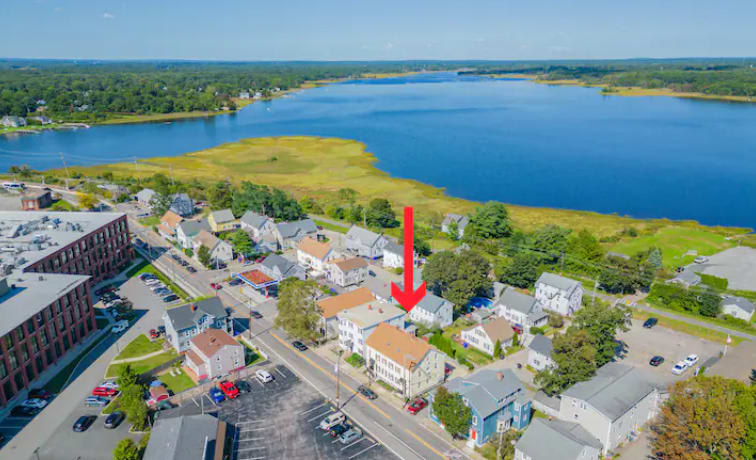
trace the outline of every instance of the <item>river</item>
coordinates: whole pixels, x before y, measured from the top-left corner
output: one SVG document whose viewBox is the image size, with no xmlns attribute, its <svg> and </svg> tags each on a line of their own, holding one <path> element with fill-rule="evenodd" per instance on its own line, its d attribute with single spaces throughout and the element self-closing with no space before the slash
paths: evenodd
<svg viewBox="0 0 756 460">
<path fill-rule="evenodd" d="M 62 167 L 61 152 L 69 166 L 121 161 L 144 157 L 178 155 L 249 137 L 287 135 L 315 135 L 360 140 L 379 160 L 377 167 L 395 176 L 409 178 L 445 188 L 450 195 L 479 201 L 496 200 L 514 204 L 588 210 L 634 216 L 694 219 L 706 224 L 756 227 L 756 105 L 661 97 L 602 96 L 596 88 L 549 86 L 522 80 L 499 80 L 448 73 L 436 73 L 397 78 L 350 81 L 298 92 L 283 98 L 252 104 L 235 114 L 173 122 L 102 126 L 72 131 L 50 131 L 35 135 L 0 136 L 0 171 L 21 163 L 37 169 Z"/>
</svg>

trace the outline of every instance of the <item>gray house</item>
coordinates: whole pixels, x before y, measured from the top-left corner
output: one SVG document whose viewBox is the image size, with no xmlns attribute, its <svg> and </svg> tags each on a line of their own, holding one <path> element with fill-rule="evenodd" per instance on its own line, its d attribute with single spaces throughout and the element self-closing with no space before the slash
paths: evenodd
<svg viewBox="0 0 756 460">
<path fill-rule="evenodd" d="M 429 326 L 436 325 L 442 329 L 451 325 L 453 321 L 453 304 L 447 300 L 428 292 L 415 307 L 410 310 L 409 317 L 413 322 L 419 322 Z"/>
<path fill-rule="evenodd" d="M 601 443 L 592 435 L 576 423 L 564 421 L 534 418 L 525 432 L 515 445 L 515 460 L 594 460 L 598 459 L 602 448 Z"/>
<path fill-rule="evenodd" d="M 224 449 L 226 428 L 226 423 L 208 414 L 174 417 L 159 417 L 152 428 L 148 444 L 144 453 L 143 460 L 183 460 L 187 459 L 206 460 L 212 460 L 216 458 L 222 458 Z"/>
<path fill-rule="evenodd" d="M 170 207 L 170 210 L 179 215 L 183 217 L 187 217 L 193 215 L 194 211 L 194 201 L 190 198 L 188 194 L 184 193 L 181 193 L 173 195 L 173 201 Z"/>
<path fill-rule="evenodd" d="M 548 314 L 543 309 L 540 303 L 534 297 L 518 292 L 514 287 L 507 287 L 501 295 L 494 307 L 498 314 L 506 318 L 514 325 L 521 328 L 525 332 L 529 332 L 531 327 L 542 327 L 548 322 Z"/>
<path fill-rule="evenodd" d="M 551 355 L 553 348 L 552 339 L 542 335 L 536 335 L 528 345 L 528 364 L 536 370 L 541 370 L 554 365 Z"/>
<path fill-rule="evenodd" d="M 317 226 L 312 219 L 304 219 L 298 221 L 279 223 L 272 229 L 280 248 L 284 249 L 296 248 L 303 238 L 311 235 L 315 240 L 318 231 Z"/>
<path fill-rule="evenodd" d="M 346 234 L 345 239 L 345 246 L 346 250 L 360 256 L 372 259 L 376 259 L 383 256 L 383 248 L 390 242 L 384 236 L 363 228 L 353 225 Z"/>
<path fill-rule="evenodd" d="M 210 328 L 224 330 L 233 336 L 233 324 L 231 316 L 217 297 L 212 297 L 205 300 L 190 303 L 166 310 L 163 315 L 163 319 L 166 330 L 166 337 L 176 351 L 181 352 L 187 351 L 190 347 L 190 339 Z"/>
<path fill-rule="evenodd" d="M 675 277 L 667 281 L 667 283 L 677 284 L 686 288 L 700 284 L 701 280 L 700 276 L 696 272 L 689 268 L 685 268 L 682 272 L 678 273 Z"/>
<path fill-rule="evenodd" d="M 464 234 L 465 229 L 469 222 L 469 218 L 466 216 L 451 213 L 446 215 L 442 223 L 442 232 L 447 233 L 452 226 L 452 224 L 456 224 L 457 228 L 458 238 L 461 238 Z"/>
<path fill-rule="evenodd" d="M 0 125 L 8 127 L 14 127 L 14 128 L 26 126 L 27 124 L 25 119 L 21 117 L 15 116 L 3 116 L 0 120 Z"/>
<path fill-rule="evenodd" d="M 272 232 L 275 226 L 274 221 L 267 216 L 248 211 L 240 218 L 240 224 L 241 228 L 248 232 L 254 241 L 258 242 L 262 239 L 264 234 Z"/>
<path fill-rule="evenodd" d="M 260 270 L 266 275 L 276 280 L 283 280 L 287 278 L 294 277 L 304 281 L 306 277 L 306 272 L 305 268 L 277 254 L 271 254 L 266 257 L 260 265 Z"/>
<path fill-rule="evenodd" d="M 184 221 L 177 225 L 175 234 L 176 240 L 180 247 L 185 249 L 188 248 L 194 250 L 194 238 L 202 231 L 210 232 L 211 228 L 205 219 L 198 221 Z"/>
<path fill-rule="evenodd" d="M 146 188 L 139 191 L 136 195 L 136 199 L 138 203 L 144 206 L 151 206 L 151 202 L 156 193 L 153 189 Z"/>
<path fill-rule="evenodd" d="M 731 316 L 742 319 L 745 321 L 750 321 L 755 309 L 754 304 L 742 297 L 728 295 L 724 295 L 722 302 L 722 312 Z"/>
</svg>

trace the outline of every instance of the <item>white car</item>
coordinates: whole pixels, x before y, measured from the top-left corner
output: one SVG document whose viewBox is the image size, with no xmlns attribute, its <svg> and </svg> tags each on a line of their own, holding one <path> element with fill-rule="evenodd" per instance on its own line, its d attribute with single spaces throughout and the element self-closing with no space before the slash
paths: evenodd
<svg viewBox="0 0 756 460">
<path fill-rule="evenodd" d="M 107 380 L 100 383 L 99 386 L 100 387 L 118 390 L 119 389 L 119 385 L 113 380 Z"/>
<path fill-rule="evenodd" d="M 691 367 L 695 365 L 699 360 L 699 357 L 695 354 L 691 354 L 686 357 L 684 361 L 687 367 Z"/>
<path fill-rule="evenodd" d="M 687 365 L 684 361 L 680 361 L 674 365 L 671 371 L 672 373 L 676 375 L 680 375 L 687 369 Z"/>
<path fill-rule="evenodd" d="M 129 325 L 128 321 L 124 320 L 122 320 L 118 322 L 112 327 L 111 332 L 115 333 L 119 333 L 125 331 Z"/>
<path fill-rule="evenodd" d="M 162 289 L 166 289 L 167 287 L 164 283 L 160 282 L 155 284 L 150 285 L 150 289 L 154 292 Z"/>
<path fill-rule="evenodd" d="M 145 281 L 145 284 L 149 286 L 157 284 L 164 284 L 159 279 L 155 278 L 152 278 Z"/>
<path fill-rule="evenodd" d="M 45 407 L 48 403 L 46 400 L 40 399 L 28 399 L 24 401 L 23 401 L 20 405 L 24 407 L 28 407 L 32 408 L 41 409 Z"/>
<path fill-rule="evenodd" d="M 333 427 L 345 421 L 346 418 L 344 414 L 340 412 L 329 415 L 319 423 L 319 428 L 324 431 L 328 431 Z"/>
<path fill-rule="evenodd" d="M 256 376 L 260 382 L 265 383 L 271 382 L 273 381 L 273 377 L 268 371 L 264 370 L 257 370 L 256 372 Z"/>
<path fill-rule="evenodd" d="M 704 256 L 699 256 L 694 259 L 694 262 L 698 264 L 702 264 L 705 263 L 709 261 L 708 257 Z"/>
</svg>

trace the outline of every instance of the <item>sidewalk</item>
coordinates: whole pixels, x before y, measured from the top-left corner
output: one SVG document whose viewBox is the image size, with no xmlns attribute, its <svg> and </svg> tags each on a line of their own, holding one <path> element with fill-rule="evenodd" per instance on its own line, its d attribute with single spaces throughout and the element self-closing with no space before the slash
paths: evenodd
<svg viewBox="0 0 756 460">
<path fill-rule="evenodd" d="M 165 350 L 160 350 L 144 355 L 130 358 L 126 358 L 118 360 L 111 361 L 110 365 L 117 364 L 126 363 L 140 361 L 155 356 L 165 353 Z"/>
</svg>

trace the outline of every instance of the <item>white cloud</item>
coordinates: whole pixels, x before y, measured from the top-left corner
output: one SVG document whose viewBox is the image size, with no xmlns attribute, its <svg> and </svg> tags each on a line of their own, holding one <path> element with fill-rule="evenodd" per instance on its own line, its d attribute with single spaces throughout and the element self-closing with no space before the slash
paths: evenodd
<svg viewBox="0 0 756 460">
<path fill-rule="evenodd" d="M 107 19 L 114 19 L 115 17 L 115 15 L 111 13 L 107 12 L 105 12 L 102 14 L 102 18 Z"/>
</svg>

